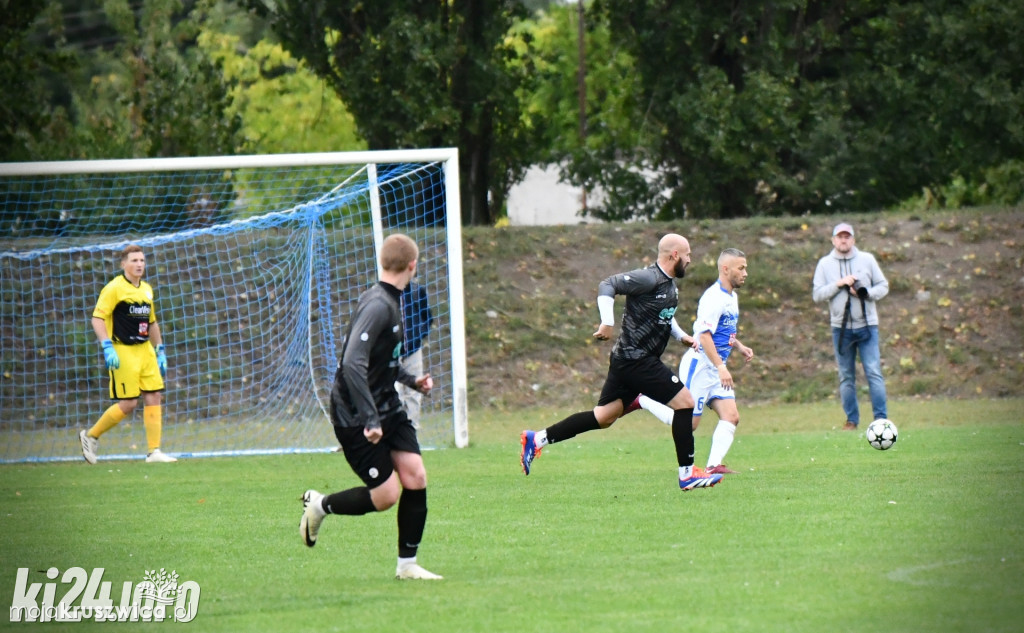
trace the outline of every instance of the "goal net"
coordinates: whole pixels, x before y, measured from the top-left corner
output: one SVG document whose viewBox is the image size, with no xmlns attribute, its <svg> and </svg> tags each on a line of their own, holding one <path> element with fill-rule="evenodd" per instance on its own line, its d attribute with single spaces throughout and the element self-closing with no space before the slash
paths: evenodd
<svg viewBox="0 0 1024 633">
<path fill-rule="evenodd" d="M 163 450 L 181 456 L 231 455 L 333 450 L 337 445 L 328 417 L 330 391 L 346 326 L 358 295 L 378 280 L 378 248 L 387 234 L 402 231 L 421 247 L 416 282 L 426 289 L 433 322 L 423 343 L 424 367 L 434 378 L 434 390 L 422 400 L 419 436 L 424 448 L 468 445 L 458 172 L 456 149 L 163 159 L 0 164 L 0 462 L 81 459 L 77 431 L 89 428 L 110 404 L 103 354 L 89 323 L 100 289 L 120 272 L 120 253 L 127 244 L 139 244 L 146 254 L 146 279 L 154 288 L 155 308 L 169 359 L 163 403 Z M 139 458 L 146 451 L 141 399 L 135 412 L 100 440 L 100 459 Z"/>
</svg>

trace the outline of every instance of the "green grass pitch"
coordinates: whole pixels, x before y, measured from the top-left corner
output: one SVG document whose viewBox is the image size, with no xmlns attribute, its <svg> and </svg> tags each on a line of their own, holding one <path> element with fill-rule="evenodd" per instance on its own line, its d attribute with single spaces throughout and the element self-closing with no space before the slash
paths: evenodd
<svg viewBox="0 0 1024 633">
<path fill-rule="evenodd" d="M 518 470 L 518 434 L 523 426 L 544 427 L 568 411 L 471 417 L 474 442 L 470 449 L 427 452 L 430 515 L 419 561 L 446 578 L 441 582 L 394 581 L 396 546 L 395 511 L 362 517 L 327 517 L 315 549 L 304 548 L 298 533 L 302 490 L 333 491 L 358 484 L 340 454 L 181 460 L 178 464 L 148 465 L 140 462 L 21 464 L 0 466 L 0 596 L 10 606 L 18 567 L 29 568 L 32 581 L 45 581 L 46 568 L 105 568 L 104 581 L 141 581 L 146 570 L 165 568 L 202 586 L 198 614 L 191 624 L 118 624 L 123 631 L 187 625 L 199 631 L 620 632 L 624 631 L 789 632 L 1020 631 L 1024 616 L 1024 425 L 1021 400 L 896 404 L 900 438 L 889 452 L 874 451 L 860 434 L 842 433 L 817 421 L 834 418 L 836 406 L 748 407 L 727 463 L 739 471 L 712 490 L 678 491 L 669 430 L 644 414 L 634 414 L 607 431 L 591 433 L 545 449 L 528 478 Z M 698 464 L 702 463 L 715 420 L 712 414 L 697 433 Z M 88 631 L 102 626 L 94 623 L 47 624 L 47 630 Z M 2 615 L 0 630 L 24 628 Z"/>
</svg>

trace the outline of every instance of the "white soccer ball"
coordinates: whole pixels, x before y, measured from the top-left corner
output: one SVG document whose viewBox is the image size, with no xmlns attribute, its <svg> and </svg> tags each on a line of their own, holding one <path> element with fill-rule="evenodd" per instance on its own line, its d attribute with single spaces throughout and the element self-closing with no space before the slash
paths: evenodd
<svg viewBox="0 0 1024 633">
<path fill-rule="evenodd" d="M 877 419 L 870 424 L 866 431 L 866 437 L 871 446 L 879 450 L 887 450 L 897 441 L 898 435 L 897 427 L 891 420 L 885 419 Z"/>
</svg>

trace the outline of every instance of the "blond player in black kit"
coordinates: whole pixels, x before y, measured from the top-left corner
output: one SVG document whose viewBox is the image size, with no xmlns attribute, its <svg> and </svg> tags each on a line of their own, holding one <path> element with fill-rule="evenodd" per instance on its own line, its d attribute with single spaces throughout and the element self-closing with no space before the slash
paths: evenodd
<svg viewBox="0 0 1024 633">
<path fill-rule="evenodd" d="M 418 251 L 415 242 L 403 234 L 392 234 L 383 241 L 380 256 L 380 281 L 361 295 L 350 321 L 331 395 L 330 415 L 335 433 L 349 464 L 365 485 L 329 494 L 307 489 L 302 496 L 304 509 L 300 522 L 300 534 L 307 547 L 315 546 L 323 519 L 329 514 L 354 516 L 384 511 L 397 504 L 398 550 L 396 579 L 438 580 L 442 578 L 417 564 L 417 552 L 424 531 L 427 513 L 426 474 L 415 429 L 400 401 L 395 385 L 396 381 L 426 395 L 434 385 L 429 373 L 416 377 L 405 371 L 400 362 L 403 343 L 403 314 L 400 303 L 401 292 L 416 274 Z"/>
</svg>

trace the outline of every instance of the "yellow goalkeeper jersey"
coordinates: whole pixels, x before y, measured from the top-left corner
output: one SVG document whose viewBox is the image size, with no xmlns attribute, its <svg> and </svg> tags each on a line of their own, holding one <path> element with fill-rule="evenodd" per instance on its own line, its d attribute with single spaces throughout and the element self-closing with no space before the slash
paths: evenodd
<svg viewBox="0 0 1024 633">
<path fill-rule="evenodd" d="M 137 288 L 122 273 L 105 285 L 100 294 L 92 316 L 104 320 L 108 333 L 114 342 L 127 345 L 135 345 L 149 341 L 149 325 L 157 321 L 155 312 L 152 286 L 141 280 Z"/>
</svg>

